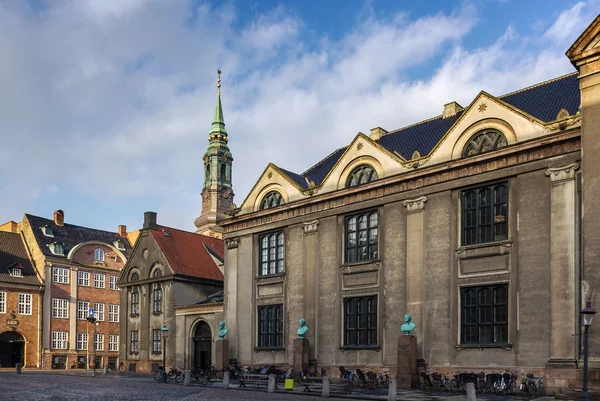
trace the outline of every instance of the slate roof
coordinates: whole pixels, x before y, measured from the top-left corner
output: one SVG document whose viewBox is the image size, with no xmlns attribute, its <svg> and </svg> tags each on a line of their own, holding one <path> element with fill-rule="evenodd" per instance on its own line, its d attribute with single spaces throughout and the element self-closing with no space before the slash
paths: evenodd
<svg viewBox="0 0 600 401">
<path fill-rule="evenodd" d="M 581 104 L 579 84 L 576 72 L 563 76 L 503 95 L 497 98 L 544 122 L 554 121 L 563 107 L 572 115 L 576 113 Z M 451 126 L 458 120 L 465 110 L 461 110 L 455 116 L 444 119 L 442 115 L 388 133 L 380 138 L 377 142 L 389 151 L 400 155 L 407 160 L 411 159 L 414 151 L 418 151 L 422 157 L 429 154 L 443 137 Z M 307 170 L 302 175 L 320 185 L 329 172 L 344 153 L 347 147 L 343 147 L 335 151 Z"/>
<path fill-rule="evenodd" d="M 0 282 L 7 283 L 22 284 L 38 286 L 42 285 L 29 258 L 25 245 L 19 233 L 5 232 L 0 232 Z M 22 277 L 15 277 L 11 276 L 8 269 L 17 266 L 21 267 Z"/>
<path fill-rule="evenodd" d="M 279 168 L 302 188 L 307 188 L 307 183 L 305 179 L 302 175 L 295 173 L 281 168 Z"/>
<path fill-rule="evenodd" d="M 218 280 L 222 281 L 224 278 L 223 274 L 211 256 L 211 254 L 221 261 L 224 261 L 224 240 L 168 227 L 160 226 L 155 230 L 149 230 L 169 263 L 175 274 L 214 280 Z"/>
</svg>

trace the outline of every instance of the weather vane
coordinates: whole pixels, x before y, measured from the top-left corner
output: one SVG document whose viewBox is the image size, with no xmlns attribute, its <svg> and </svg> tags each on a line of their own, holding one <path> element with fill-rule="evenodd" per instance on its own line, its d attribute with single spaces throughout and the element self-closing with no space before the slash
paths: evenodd
<svg viewBox="0 0 600 401">
<path fill-rule="evenodd" d="M 217 86 L 218 90 L 217 94 L 220 95 L 221 79 L 220 74 L 221 76 L 221 72 L 220 67 L 217 71 L 218 75 Z"/>
</svg>

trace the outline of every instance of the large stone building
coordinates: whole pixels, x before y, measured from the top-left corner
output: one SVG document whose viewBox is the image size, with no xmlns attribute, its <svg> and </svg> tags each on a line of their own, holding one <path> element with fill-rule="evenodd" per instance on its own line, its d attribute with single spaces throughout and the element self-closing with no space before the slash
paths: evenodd
<svg viewBox="0 0 600 401">
<path fill-rule="evenodd" d="M 395 371 L 397 362 L 397 339 L 405 313 L 411 313 L 417 326 L 418 358 L 429 368 L 456 370 L 525 369 L 546 375 L 548 388 L 574 386 L 581 354 L 579 310 L 588 296 L 598 306 L 600 236 L 600 158 L 600 16 L 582 35 L 567 54 L 579 71 L 500 96 L 481 91 L 465 108 L 453 101 L 445 105 L 441 115 L 391 132 L 377 126 L 367 135 L 359 133 L 348 146 L 338 149 L 300 175 L 269 164 L 241 206 L 229 213 L 234 217 L 220 222 L 226 243 L 225 312 L 230 335 L 230 355 L 243 364 L 292 364 L 292 344 L 299 318 L 307 319 L 311 363 L 337 374 L 339 366 L 364 366 Z M 600 330 L 592 330 L 592 363 L 600 353 Z"/>
</svg>

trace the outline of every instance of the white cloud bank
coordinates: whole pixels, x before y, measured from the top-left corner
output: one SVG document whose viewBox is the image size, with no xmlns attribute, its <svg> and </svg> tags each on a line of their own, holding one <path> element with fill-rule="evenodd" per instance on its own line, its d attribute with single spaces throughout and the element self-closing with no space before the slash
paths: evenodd
<svg viewBox="0 0 600 401">
<path fill-rule="evenodd" d="M 370 15 L 356 22 L 354 29 L 337 41 L 323 38 L 316 44 L 306 39 L 312 36 L 305 22 L 280 7 L 241 26 L 234 7 L 214 8 L 205 4 L 143 0 L 91 0 L 75 2 L 65 0 L 48 2 L 45 9 L 31 10 L 25 2 L 0 2 L 0 89 L 0 128 L 3 154 L 0 160 L 0 187 L 15 195 L 2 201 L 0 220 L 19 219 L 23 212 L 36 213 L 36 202 L 53 192 L 65 197 L 91 197 L 114 204 L 114 214 L 81 223 L 111 229 L 124 222 L 138 226 L 142 212 L 157 204 L 160 223 L 191 230 L 200 208 L 200 192 L 203 178 L 201 158 L 206 147 L 214 103 L 216 66 L 223 68 L 222 99 L 234 162 L 235 201 L 240 204 L 268 161 L 300 173 L 332 151 L 348 143 L 356 133 L 379 125 L 390 130 L 442 113 L 443 104 L 454 100 L 466 106 L 481 89 L 497 95 L 572 71 L 564 51 L 594 16 L 600 2 L 578 3 L 560 13 L 547 30 L 536 37 L 523 37 L 510 25 L 503 36 L 482 48 L 468 49 L 462 44 L 477 23 L 477 9 L 467 3 L 450 14 L 435 14 L 414 20 L 402 13 L 381 21 Z M 432 64 L 436 66 L 430 77 L 413 82 L 407 78 L 411 70 Z"/>
</svg>

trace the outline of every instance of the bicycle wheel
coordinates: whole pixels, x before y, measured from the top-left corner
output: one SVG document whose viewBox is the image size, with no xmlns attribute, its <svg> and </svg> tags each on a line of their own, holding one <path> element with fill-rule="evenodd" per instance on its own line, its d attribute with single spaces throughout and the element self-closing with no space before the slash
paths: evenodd
<svg viewBox="0 0 600 401">
<path fill-rule="evenodd" d="M 451 383 L 451 391 L 454 392 L 458 392 L 459 390 L 459 385 L 457 381 L 456 380 L 452 380 Z"/>
<path fill-rule="evenodd" d="M 545 394 L 545 390 L 544 383 L 540 381 L 537 387 L 537 394 L 541 396 L 544 396 Z"/>
<path fill-rule="evenodd" d="M 181 383 L 184 381 L 185 377 L 184 373 L 179 371 L 177 371 L 176 376 L 175 378 L 176 382 Z"/>
<path fill-rule="evenodd" d="M 120 365 L 118 370 L 120 371 L 118 372 L 126 372 L 126 368 L 125 365 Z"/>
<path fill-rule="evenodd" d="M 157 371 L 156 371 L 154 375 L 154 379 L 157 381 L 163 381 L 163 371 L 159 371 L 161 370 Z"/>
</svg>

